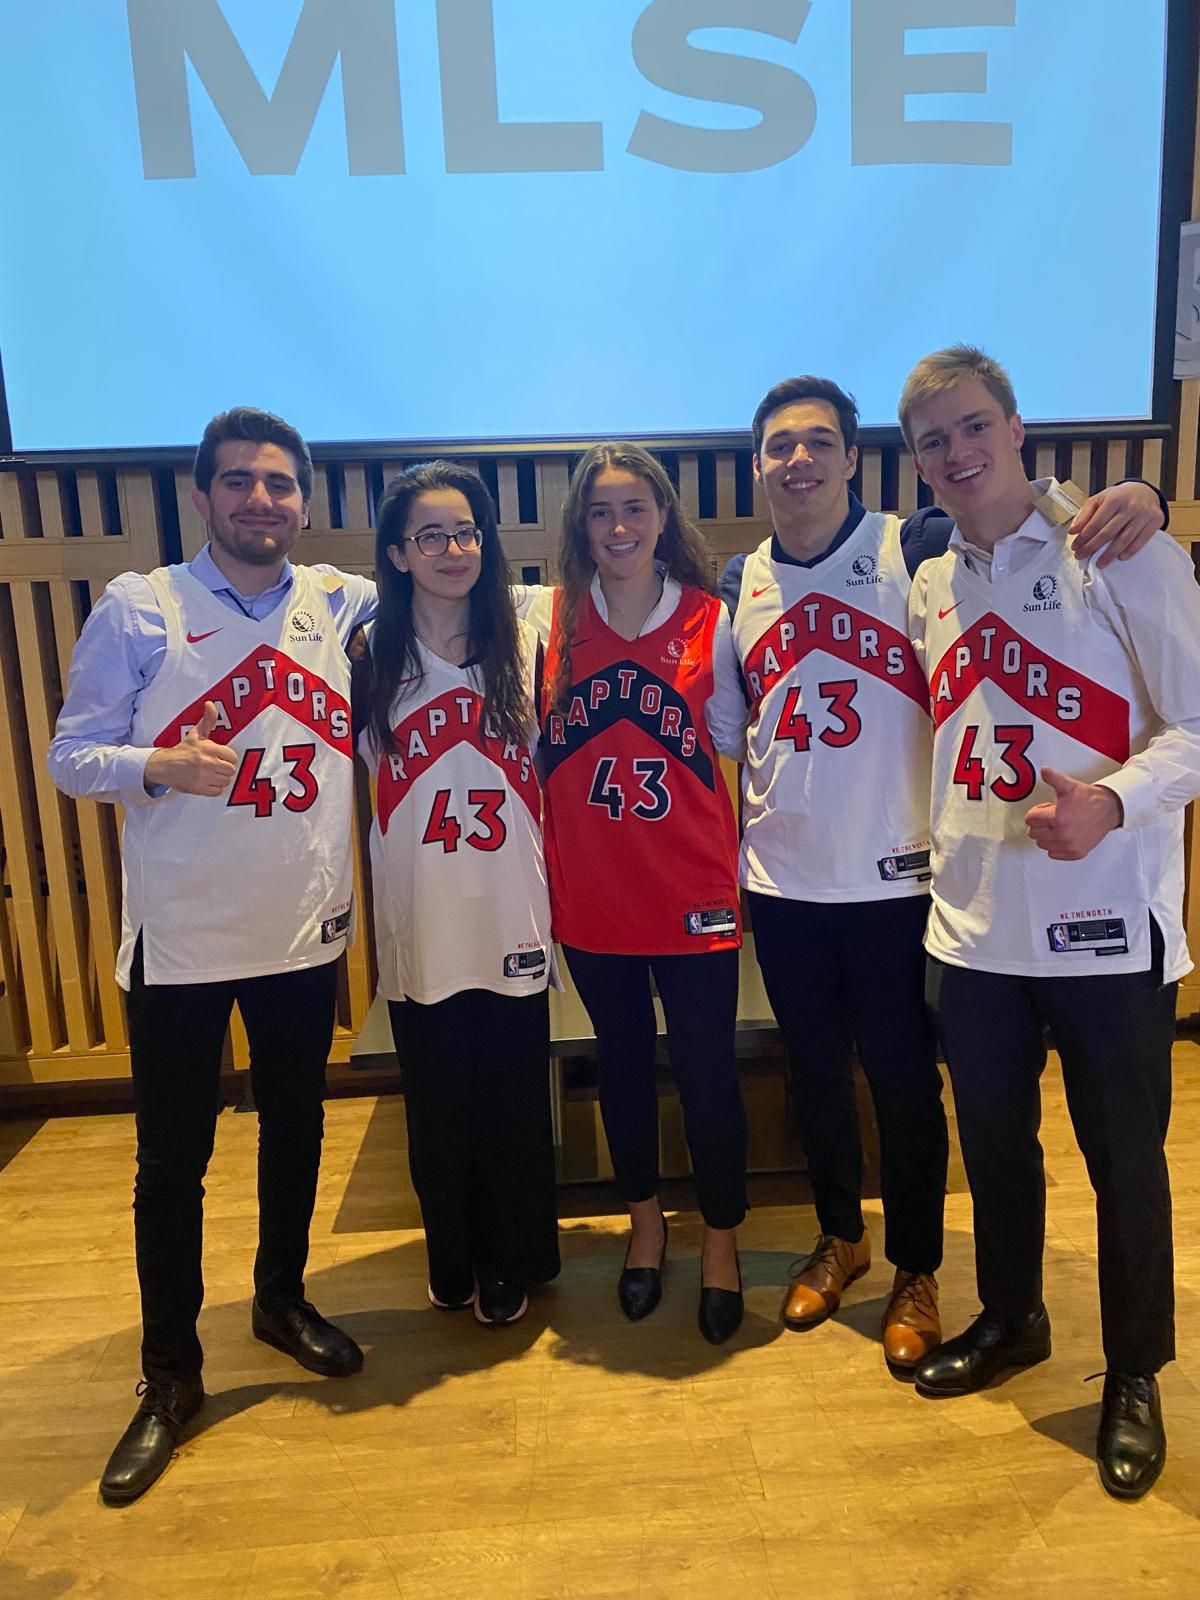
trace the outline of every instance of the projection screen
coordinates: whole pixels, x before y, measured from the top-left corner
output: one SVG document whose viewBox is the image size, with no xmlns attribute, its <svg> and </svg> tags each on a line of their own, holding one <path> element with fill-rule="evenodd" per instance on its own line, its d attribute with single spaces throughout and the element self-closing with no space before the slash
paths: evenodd
<svg viewBox="0 0 1200 1600">
<path fill-rule="evenodd" d="M 739 432 L 768 385 L 797 370 L 830 374 L 857 393 L 866 425 L 891 426 L 904 373 L 927 350 L 961 338 L 981 343 L 1013 369 L 1028 421 L 1146 420 L 1152 417 L 1169 0 L 614 0 L 0 0 L 0 138 L 5 164 L 0 242 L 0 351 L 14 451 L 111 450 L 186 444 L 214 411 L 242 402 L 282 411 L 316 441 L 489 441 Z"/>
</svg>

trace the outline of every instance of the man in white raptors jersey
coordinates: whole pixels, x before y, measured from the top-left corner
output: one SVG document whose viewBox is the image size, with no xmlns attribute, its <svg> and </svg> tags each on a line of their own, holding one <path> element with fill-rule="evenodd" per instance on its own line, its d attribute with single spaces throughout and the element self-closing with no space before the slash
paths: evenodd
<svg viewBox="0 0 1200 1600">
<path fill-rule="evenodd" d="M 320 1156 L 325 1069 L 334 1020 L 336 963 L 350 932 L 352 756 L 347 640 L 376 607 L 373 583 L 326 567 L 293 567 L 286 558 L 306 519 L 314 472 L 307 446 L 293 427 L 266 413 L 239 407 L 211 421 L 195 459 L 193 501 L 208 525 L 209 543 L 193 562 L 115 578 L 94 607 L 80 636 L 49 761 L 52 778 L 66 793 L 123 805 L 123 932 L 117 974 L 127 998 L 137 1129 L 135 1233 L 143 1322 L 141 1405 L 106 1466 L 100 1490 L 109 1503 L 127 1503 L 148 1489 L 168 1463 L 182 1429 L 204 1402 L 197 1320 L 201 1305 L 202 1182 L 214 1141 L 222 1044 L 236 1001 L 249 1035 L 251 1080 L 260 1122 L 259 1167 L 260 1238 L 254 1273 L 253 1333 L 314 1371 L 335 1377 L 359 1370 L 363 1354 L 347 1335 L 324 1320 L 304 1298 L 304 1272 Z"/>
<path fill-rule="evenodd" d="M 871 1249 L 861 1210 L 861 1142 L 851 1070 L 852 1047 L 857 1044 L 879 1123 L 887 1255 L 896 1270 L 882 1328 L 886 1359 L 894 1373 L 907 1376 L 940 1339 L 936 1277 L 941 1260 L 947 1139 L 934 1037 L 924 1002 L 923 935 L 928 906 L 930 725 L 927 688 L 906 634 L 910 576 L 922 560 L 943 554 L 951 525 L 941 513 L 925 510 L 906 522 L 866 510 L 848 487 L 857 469 L 857 409 L 852 398 L 829 379 L 801 376 L 773 387 L 753 420 L 754 470 L 772 514 L 773 535 L 751 554 L 731 561 L 721 585 L 732 615 L 731 642 L 716 651 L 718 716 L 709 719 L 725 753 L 744 759 L 741 865 L 765 987 L 788 1044 L 794 1098 L 821 1232 L 811 1257 L 797 1265 L 784 1307 L 785 1323 L 796 1330 L 813 1328 L 837 1310 L 844 1287 L 868 1269 Z M 1093 537 L 1135 544 L 1161 523 L 1160 497 L 1146 485 L 1123 485 L 1098 498 L 1081 521 Z"/>
<path fill-rule="evenodd" d="M 1174 1356 L 1171 1203 L 1164 1147 L 1171 1095 L 1171 1053 L 1177 980 L 1191 968 L 1183 934 L 1183 807 L 1200 793 L 1200 594 L 1188 556 L 1169 540 L 1155 539 L 1136 563 L 1105 568 L 1072 559 L 1055 509 L 1058 485 L 1028 483 L 1020 453 L 1025 434 L 1005 371 L 975 348 L 959 346 L 925 358 L 909 377 L 900 405 L 903 431 L 922 477 L 956 519 L 948 553 L 917 573 L 910 602 L 911 633 L 930 686 L 934 728 L 928 996 L 946 1049 L 974 1212 L 980 1317 L 917 1367 L 917 1391 L 933 1397 L 972 1393 L 1003 1371 L 1046 1359 L 1051 1331 L 1041 1294 L 1046 1188 L 1038 1129 L 1046 1026 L 1060 1054 L 1070 1116 L 1096 1194 L 1101 1318 L 1106 1367 L 1097 1455 L 1103 1486 L 1121 1499 L 1141 1497 L 1160 1473 L 1167 1452 L 1155 1373 Z"/>
</svg>

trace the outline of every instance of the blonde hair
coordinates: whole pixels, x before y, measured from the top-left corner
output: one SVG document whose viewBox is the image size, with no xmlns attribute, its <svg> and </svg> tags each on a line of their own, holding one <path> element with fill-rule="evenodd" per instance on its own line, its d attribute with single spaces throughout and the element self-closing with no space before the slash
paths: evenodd
<svg viewBox="0 0 1200 1600">
<path fill-rule="evenodd" d="M 906 446 L 915 455 L 915 443 L 911 428 L 912 414 L 925 402 L 965 379 L 977 376 L 1008 419 L 1017 413 L 1016 399 L 1011 381 L 1005 369 L 978 347 L 967 344 L 957 344 L 925 356 L 912 370 L 906 380 L 899 402 L 899 419 Z"/>
</svg>

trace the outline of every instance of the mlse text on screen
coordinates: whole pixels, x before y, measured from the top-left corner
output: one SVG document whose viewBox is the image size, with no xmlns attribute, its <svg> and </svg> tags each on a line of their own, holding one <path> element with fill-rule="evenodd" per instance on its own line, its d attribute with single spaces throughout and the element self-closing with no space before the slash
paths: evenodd
<svg viewBox="0 0 1200 1600">
<path fill-rule="evenodd" d="M 964 337 L 985 344 L 1017 371 L 1030 420 L 1138 419 L 1150 415 L 1158 275 L 1168 0 L 1108 0 L 234 0 L 72 0 L 44 9 L 1 0 L 0 139 L 9 155 L 0 267 L 0 342 L 14 446 L 24 451 L 182 445 L 213 411 L 236 400 L 285 410 L 312 439 L 458 441 L 742 431 L 764 387 L 791 371 L 829 372 L 857 393 L 867 425 L 890 425 L 903 373 L 924 350 Z"/>
</svg>

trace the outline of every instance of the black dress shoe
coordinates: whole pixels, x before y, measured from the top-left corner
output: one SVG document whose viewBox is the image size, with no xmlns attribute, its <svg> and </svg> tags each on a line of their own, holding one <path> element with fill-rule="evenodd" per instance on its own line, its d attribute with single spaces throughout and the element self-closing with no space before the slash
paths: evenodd
<svg viewBox="0 0 1200 1600">
<path fill-rule="evenodd" d="M 739 1290 L 732 1291 L 717 1287 L 701 1287 L 698 1315 L 698 1323 L 701 1333 L 711 1344 L 718 1345 L 724 1343 L 738 1330 L 744 1318 L 744 1301 L 740 1267 L 739 1263 Z"/>
<path fill-rule="evenodd" d="M 625 1316 L 632 1321 L 639 1321 L 651 1314 L 660 1303 L 662 1292 L 661 1276 L 667 1248 L 667 1219 L 662 1215 L 663 1243 L 658 1267 L 624 1267 L 618 1280 L 617 1293 L 619 1304 Z"/>
<path fill-rule="evenodd" d="M 304 1368 L 325 1376 L 347 1376 L 360 1370 L 363 1364 L 363 1352 L 349 1336 L 323 1318 L 308 1301 L 291 1302 L 271 1309 L 262 1307 L 256 1298 L 252 1307 L 252 1330 L 255 1337 L 292 1357 Z"/>
<path fill-rule="evenodd" d="M 1111 1373 L 1106 1374 L 1096 1450 L 1101 1482 L 1111 1496 L 1128 1500 L 1140 1499 L 1152 1486 L 1162 1471 L 1166 1457 L 1166 1440 L 1156 1377 Z"/>
<path fill-rule="evenodd" d="M 1031 1366 L 1047 1359 L 1051 1352 L 1050 1323 L 1044 1306 L 1015 1324 L 986 1310 L 960 1335 L 944 1343 L 917 1366 L 914 1384 L 918 1393 L 933 1398 L 960 1396 L 979 1391 L 1005 1370 Z"/>
<path fill-rule="evenodd" d="M 142 1382 L 138 1386 L 139 1408 L 111 1455 L 100 1481 L 100 1494 L 106 1504 L 127 1505 L 147 1491 L 170 1463 L 186 1423 L 202 1408 L 205 1396 L 201 1379 L 198 1375 L 193 1381 Z"/>
</svg>

